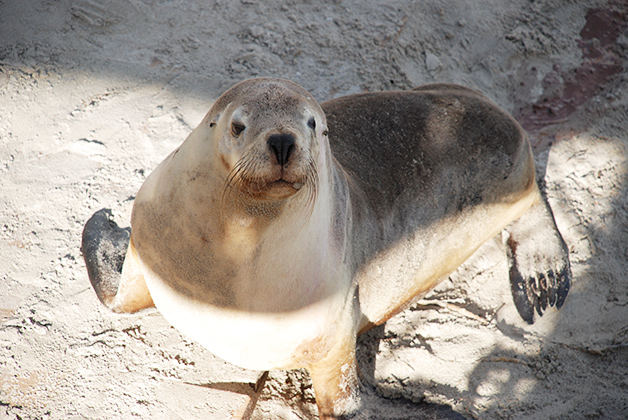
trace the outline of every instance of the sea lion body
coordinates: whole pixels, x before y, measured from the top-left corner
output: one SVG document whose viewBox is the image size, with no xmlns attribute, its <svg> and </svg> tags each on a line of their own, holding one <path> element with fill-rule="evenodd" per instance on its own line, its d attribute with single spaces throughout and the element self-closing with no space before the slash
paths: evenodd
<svg viewBox="0 0 628 420">
<path fill-rule="evenodd" d="M 426 293 L 467 259 L 482 243 L 491 238 L 540 199 L 535 180 L 533 156 L 525 133 L 511 117 L 474 91 L 451 85 L 427 85 L 419 91 L 366 93 L 337 99 L 321 104 L 329 122 L 332 153 L 350 179 L 354 226 L 350 242 L 355 245 L 353 256 L 362 312 L 371 323 L 379 324 L 400 310 L 399 303 L 406 304 Z"/>
<path fill-rule="evenodd" d="M 137 194 L 132 215 L 132 233 L 117 294 L 108 298 L 103 290 L 114 289 L 90 270 L 90 278 L 101 299 L 114 310 L 133 311 L 149 305 L 151 300 L 171 324 L 229 362 L 255 370 L 307 368 L 312 376 L 321 418 L 333 418 L 359 410 L 358 385 L 355 357 L 356 334 L 393 316 L 446 278 L 482 244 L 527 212 L 533 216 L 511 225 L 511 279 L 516 306 L 529 323 L 549 306 L 561 307 L 569 287 L 569 264 L 566 249 L 536 185 L 533 156 L 525 133 L 512 117 L 473 90 L 451 85 L 429 85 L 411 92 L 383 92 L 354 95 L 318 104 L 302 87 L 281 79 L 252 79 L 234 86 L 221 97 L 187 140 L 155 169 Z M 534 222 L 540 220 L 548 234 L 554 255 L 524 259 L 547 262 L 539 273 L 519 261 L 528 243 L 537 242 Z M 90 242 L 90 221 L 84 232 L 84 250 Z M 85 256 L 89 268 L 97 258 Z"/>
</svg>

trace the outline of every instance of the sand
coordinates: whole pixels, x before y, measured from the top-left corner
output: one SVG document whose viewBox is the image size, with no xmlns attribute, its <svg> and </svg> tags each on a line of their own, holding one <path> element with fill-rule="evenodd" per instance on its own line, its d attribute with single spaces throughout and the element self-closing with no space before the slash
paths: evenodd
<svg viewBox="0 0 628 420">
<path fill-rule="evenodd" d="M 362 91 L 405 89 L 430 82 L 454 82 L 478 89 L 518 118 L 529 132 L 557 221 L 571 252 L 573 287 L 562 311 L 551 311 L 531 327 L 519 319 L 510 296 L 504 247 L 499 237 L 491 241 L 428 297 L 360 340 L 360 364 L 370 383 L 372 418 L 420 418 L 435 404 L 447 406 L 469 419 L 628 419 L 628 140 L 627 1 L 416 1 L 365 2 L 360 0 L 312 1 L 0 0 L 0 419 L 316 419 L 313 391 L 305 371 L 272 372 L 260 394 L 251 389 L 260 372 L 243 371 L 217 358 L 170 327 L 155 309 L 131 316 L 114 315 L 99 303 L 89 283 L 79 246 L 83 223 L 99 208 L 110 208 L 122 226 L 128 226 L 133 197 L 150 171 L 187 136 L 223 91 L 238 81 L 257 76 L 282 76 L 303 85 L 320 101 Z"/>
</svg>

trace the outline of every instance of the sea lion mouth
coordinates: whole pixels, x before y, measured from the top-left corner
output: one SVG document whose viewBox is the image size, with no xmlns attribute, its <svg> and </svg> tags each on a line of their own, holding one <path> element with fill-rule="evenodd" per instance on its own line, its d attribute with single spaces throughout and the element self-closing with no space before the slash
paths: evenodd
<svg viewBox="0 0 628 420">
<path fill-rule="evenodd" d="M 303 182 L 296 182 L 285 180 L 282 178 L 276 181 L 275 181 L 270 184 L 270 188 L 287 188 L 285 187 L 291 188 L 295 190 L 299 190 L 303 185 Z"/>
<path fill-rule="evenodd" d="M 272 181 L 267 181 L 257 180 L 249 181 L 242 179 L 239 182 L 240 191 L 250 196 L 258 199 L 275 200 L 287 198 L 297 193 L 304 185 L 305 181 L 290 181 L 283 178 Z"/>
</svg>

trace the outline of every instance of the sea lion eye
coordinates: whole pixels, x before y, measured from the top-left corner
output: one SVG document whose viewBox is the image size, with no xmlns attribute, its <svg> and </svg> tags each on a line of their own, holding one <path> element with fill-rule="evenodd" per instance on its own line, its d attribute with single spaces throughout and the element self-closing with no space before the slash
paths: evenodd
<svg viewBox="0 0 628 420">
<path fill-rule="evenodd" d="M 233 122 L 232 125 L 232 132 L 234 136 L 239 136 L 246 127 L 242 124 L 238 122 Z"/>
<path fill-rule="evenodd" d="M 312 117 L 308 120 L 307 125 L 313 130 L 315 130 L 316 126 L 316 122 L 314 117 Z"/>
</svg>

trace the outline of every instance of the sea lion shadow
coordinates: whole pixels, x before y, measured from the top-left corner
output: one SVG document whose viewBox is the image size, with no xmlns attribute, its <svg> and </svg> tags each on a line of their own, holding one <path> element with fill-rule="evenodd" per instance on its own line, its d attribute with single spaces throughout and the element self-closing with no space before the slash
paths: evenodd
<svg viewBox="0 0 628 420">
<path fill-rule="evenodd" d="M 454 411 L 450 406 L 420 401 L 414 401 L 398 395 L 387 395 L 378 388 L 377 381 L 375 377 L 376 364 L 381 342 L 385 337 L 386 323 L 383 323 L 360 335 L 357 340 L 356 353 L 361 381 L 363 410 L 366 415 L 365 419 L 420 419 L 443 420 L 465 420 L 464 416 Z M 450 391 L 455 391 L 452 387 Z"/>
</svg>

